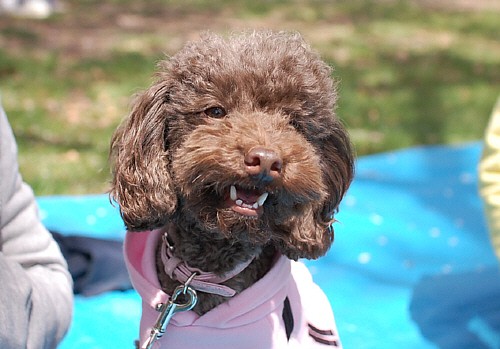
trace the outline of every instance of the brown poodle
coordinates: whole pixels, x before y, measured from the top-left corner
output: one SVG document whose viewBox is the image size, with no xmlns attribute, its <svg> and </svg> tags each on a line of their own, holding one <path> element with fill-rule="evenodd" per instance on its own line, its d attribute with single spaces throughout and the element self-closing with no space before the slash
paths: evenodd
<svg viewBox="0 0 500 349">
<path fill-rule="evenodd" d="M 191 284 L 198 292 L 198 301 L 193 310 L 200 317 L 240 294 L 264 277 L 283 255 L 292 260 L 302 258 L 315 259 L 325 254 L 333 241 L 333 216 L 353 177 L 353 155 L 347 132 L 335 115 L 336 89 L 331 77 L 331 68 L 295 33 L 260 31 L 236 35 L 226 38 L 207 33 L 199 41 L 190 43 L 174 56 L 160 63 L 155 83 L 137 98 L 129 116 L 117 130 L 112 140 L 111 155 L 113 174 L 111 196 L 118 204 L 127 229 L 135 235 L 150 231 L 160 231 L 154 247 L 156 271 L 163 292 L 171 296 L 176 287 L 187 282 L 171 270 L 182 263 L 192 270 L 221 277 L 219 283 L 237 295 L 216 292 Z M 169 258 L 176 261 L 174 266 L 167 268 Z M 228 280 L 222 276 L 232 274 Z"/>
</svg>

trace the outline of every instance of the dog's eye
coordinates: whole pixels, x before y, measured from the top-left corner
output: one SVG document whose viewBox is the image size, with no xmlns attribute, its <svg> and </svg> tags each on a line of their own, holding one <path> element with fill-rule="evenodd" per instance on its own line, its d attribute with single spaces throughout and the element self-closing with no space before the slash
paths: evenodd
<svg viewBox="0 0 500 349">
<path fill-rule="evenodd" d="M 213 107 L 206 109 L 204 112 L 207 116 L 215 118 L 221 118 L 225 116 L 227 114 L 225 109 L 221 107 Z"/>
</svg>

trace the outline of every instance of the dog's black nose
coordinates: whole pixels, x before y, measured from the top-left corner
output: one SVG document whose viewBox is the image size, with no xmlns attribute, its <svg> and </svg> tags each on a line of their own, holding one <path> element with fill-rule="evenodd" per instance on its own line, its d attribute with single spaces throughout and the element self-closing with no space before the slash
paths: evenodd
<svg viewBox="0 0 500 349">
<path fill-rule="evenodd" d="M 263 147 L 254 147 L 245 155 L 244 161 L 247 173 L 260 182 L 270 182 L 279 177 L 281 173 L 283 162 L 281 156 L 275 151 L 271 149 Z"/>
</svg>

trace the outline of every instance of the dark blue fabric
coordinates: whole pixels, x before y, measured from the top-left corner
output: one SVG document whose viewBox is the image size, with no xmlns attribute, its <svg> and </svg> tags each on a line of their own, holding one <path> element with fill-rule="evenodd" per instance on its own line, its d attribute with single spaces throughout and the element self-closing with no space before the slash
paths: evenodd
<svg viewBox="0 0 500 349">
<path fill-rule="evenodd" d="M 123 251 L 123 241 L 83 236 L 77 234 L 73 235 L 63 235 L 57 232 L 51 231 L 52 235 L 59 245 L 62 252 L 67 262 L 73 281 L 73 289 L 75 294 L 80 294 L 84 296 L 94 296 L 106 292 L 116 290 L 127 290 L 133 288 L 126 269 Z"/>
<path fill-rule="evenodd" d="M 500 274 L 497 260 L 492 250 L 477 189 L 477 167 L 482 144 L 473 143 L 454 147 L 446 146 L 421 147 L 364 157 L 358 159 L 355 180 L 341 206 L 335 227 L 335 242 L 328 255 L 317 261 L 306 261 L 316 280 L 326 292 L 333 306 L 340 335 L 345 349 L 361 349 L 500 348 Z M 94 297 L 77 297 L 73 326 L 60 348 L 132 348 L 137 335 L 140 312 L 140 300 L 134 291 L 104 293 Z M 79 197 L 39 197 L 43 222 L 50 228 L 64 233 L 77 231 L 89 236 L 117 239 L 123 238 L 123 226 L 118 213 L 105 195 Z"/>
</svg>

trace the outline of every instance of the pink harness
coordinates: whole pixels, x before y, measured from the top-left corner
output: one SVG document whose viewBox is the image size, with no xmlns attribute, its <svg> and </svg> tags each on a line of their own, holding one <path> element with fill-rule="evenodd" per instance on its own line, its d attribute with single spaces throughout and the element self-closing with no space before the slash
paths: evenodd
<svg viewBox="0 0 500 349">
<path fill-rule="evenodd" d="M 326 296 L 314 282 L 307 268 L 301 262 L 293 262 L 281 255 L 267 274 L 252 286 L 202 316 L 190 311 L 175 314 L 168 325 L 165 335 L 153 345 L 155 349 L 168 348 L 244 349 L 267 348 L 273 349 L 292 348 L 323 348 L 330 347 L 341 348 L 341 346 L 330 305 Z M 125 259 L 133 285 L 142 298 L 143 306 L 140 328 L 140 344 L 145 343 L 159 314 L 155 309 L 159 303 L 166 303 L 170 297 L 161 290 L 156 273 L 155 260 L 156 247 L 162 234 L 161 229 L 148 232 L 136 233 L 127 233 L 125 240 Z M 196 284 L 190 284 L 196 289 Z"/>
</svg>

